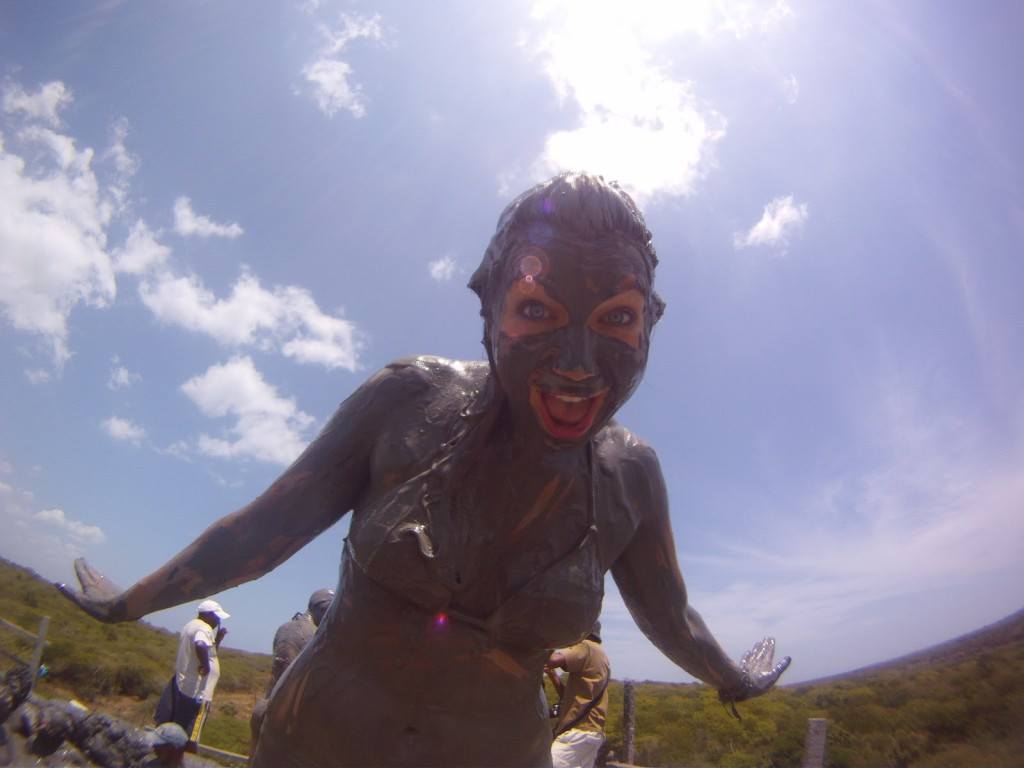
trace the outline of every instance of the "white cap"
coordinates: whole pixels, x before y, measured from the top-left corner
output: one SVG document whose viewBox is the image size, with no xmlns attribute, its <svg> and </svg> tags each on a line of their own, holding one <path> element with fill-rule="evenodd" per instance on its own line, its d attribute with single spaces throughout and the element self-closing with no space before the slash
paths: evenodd
<svg viewBox="0 0 1024 768">
<path fill-rule="evenodd" d="M 218 602 L 213 600 L 205 600 L 198 605 L 197 610 L 197 614 L 210 613 L 215 614 L 219 619 L 224 620 L 229 618 L 230 614 L 226 612 Z"/>
</svg>

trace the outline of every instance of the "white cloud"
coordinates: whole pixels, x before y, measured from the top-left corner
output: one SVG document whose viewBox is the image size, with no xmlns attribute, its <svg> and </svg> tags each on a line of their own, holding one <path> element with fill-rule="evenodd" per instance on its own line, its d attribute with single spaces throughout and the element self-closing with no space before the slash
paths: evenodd
<svg viewBox="0 0 1024 768">
<path fill-rule="evenodd" d="M 116 440 L 129 442 L 137 444 L 145 437 L 145 430 L 134 422 L 114 416 L 113 416 L 101 422 L 101 426 L 110 437 Z"/>
<path fill-rule="evenodd" d="M 456 264 L 454 258 L 450 255 L 446 255 L 438 259 L 428 263 L 428 267 L 431 278 L 439 282 L 445 282 L 450 280 L 454 275 L 456 268 Z"/>
<path fill-rule="evenodd" d="M 62 509 L 53 509 L 43 510 L 35 514 L 36 519 L 53 525 L 65 531 L 74 538 L 85 542 L 102 543 L 106 538 L 104 532 L 97 526 L 85 524 L 67 517 Z"/>
<path fill-rule="evenodd" d="M 174 205 L 175 231 L 182 236 L 237 238 L 243 234 L 243 228 L 238 223 L 222 224 L 216 223 L 206 216 L 196 214 L 192 208 L 190 197 L 182 196 L 177 198 Z"/>
<path fill-rule="evenodd" d="M 234 423 L 227 431 L 227 437 L 214 437 L 204 434 L 199 437 L 196 447 L 200 453 L 224 459 L 251 458 L 284 465 L 291 463 L 303 449 L 307 441 L 302 433 L 314 422 L 312 417 L 298 409 L 294 400 L 280 396 L 275 388 L 266 382 L 248 357 L 238 356 L 224 364 L 211 366 L 205 373 L 188 380 L 181 387 L 206 416 L 214 418 L 234 418 Z"/>
<path fill-rule="evenodd" d="M 29 119 L 43 122 L 53 127 L 59 126 L 60 122 L 59 111 L 72 102 L 72 94 L 61 81 L 53 81 L 45 84 L 34 94 L 27 94 L 20 85 L 15 83 L 5 83 L 2 102 L 4 111 L 10 114 L 20 113 Z"/>
<path fill-rule="evenodd" d="M 781 80 L 781 86 L 784 97 L 788 104 L 795 104 L 799 97 L 799 83 L 795 75 L 790 74 Z"/>
<path fill-rule="evenodd" d="M 162 272 L 140 282 L 140 296 L 145 304 L 160 321 L 206 334 L 226 346 L 257 346 L 267 349 L 279 344 L 281 353 L 301 363 L 315 363 L 330 368 L 342 367 L 354 371 L 358 366 L 358 354 L 361 344 L 354 324 L 342 318 L 323 313 L 306 290 L 296 286 L 275 287 L 272 291 L 264 289 L 254 275 L 243 273 L 234 285 L 228 298 L 218 300 L 196 276 L 176 276 L 168 272 Z"/>
<path fill-rule="evenodd" d="M 110 192 L 115 202 L 118 213 L 127 209 L 129 184 L 131 179 L 137 171 L 140 163 L 139 158 L 127 149 L 125 143 L 129 130 L 128 120 L 121 118 L 113 124 L 111 129 L 112 139 L 111 144 L 102 157 L 111 161 L 114 167 L 115 172 L 113 181 L 110 186 Z"/>
<path fill-rule="evenodd" d="M 171 248 L 158 242 L 157 235 L 151 231 L 142 219 L 138 219 L 133 225 L 124 244 L 113 251 L 114 268 L 118 272 L 136 275 L 144 274 L 159 266 L 164 265 L 171 253 Z"/>
<path fill-rule="evenodd" d="M 6 459 L 0 458 L 0 474 L 11 474 L 13 471 L 13 465 L 8 461 Z"/>
<path fill-rule="evenodd" d="M 682 196 L 691 194 L 700 178 L 713 166 L 715 145 L 726 133 L 726 118 L 699 98 L 692 83 L 675 74 L 675 58 L 681 45 L 691 45 L 694 39 L 726 34 L 742 38 L 754 30 L 768 32 L 783 18 L 788 7 L 782 0 L 769 7 L 718 0 L 691 0 L 675 3 L 652 0 L 623 3 L 618 0 L 539 0 L 531 6 L 535 32 L 524 45 L 531 55 L 538 57 L 560 100 L 578 114 L 576 126 L 549 134 L 542 155 L 531 165 L 530 174 L 535 180 L 565 170 L 596 172 L 622 183 L 641 203 L 659 195 Z"/>
<path fill-rule="evenodd" d="M 169 455 L 175 458 L 191 463 L 192 460 L 190 454 L 193 452 L 191 446 L 185 440 L 179 440 L 170 444 L 165 448 L 154 448 L 158 454 Z"/>
<path fill-rule="evenodd" d="M 122 364 L 118 356 L 115 355 L 112 359 L 112 368 L 108 380 L 107 385 L 109 389 L 114 390 L 128 388 L 137 382 L 141 381 L 141 375 L 131 371 Z"/>
<path fill-rule="evenodd" d="M 0 481 L 0 529 L 6 534 L 0 538 L 0 555 L 23 566 L 31 568 L 49 578 L 56 580 L 68 578 L 73 559 L 86 554 L 85 548 L 102 542 L 107 538 L 101 528 L 69 518 L 61 509 L 37 510 L 33 494 Z"/>
<path fill-rule="evenodd" d="M 747 232 L 734 234 L 734 247 L 739 248 L 765 245 L 786 247 L 791 234 L 802 226 L 808 215 L 807 203 L 795 204 L 792 196 L 774 198 L 765 207 L 762 218 Z"/>
<path fill-rule="evenodd" d="M 335 31 L 323 24 L 318 28 L 325 42 L 318 52 L 316 58 L 303 68 L 303 74 L 306 80 L 313 85 L 313 94 L 319 108 L 325 115 L 332 116 L 344 108 L 357 119 L 366 115 L 366 109 L 362 94 L 362 85 L 351 81 L 352 67 L 339 56 L 352 41 L 361 39 L 380 41 L 383 35 L 379 16 L 366 17 L 342 14 L 342 29 Z"/>
<path fill-rule="evenodd" d="M 106 247 L 106 228 L 117 205 L 116 195 L 102 186 L 92 168 L 93 149 L 77 149 L 73 138 L 34 122 L 15 132 L 16 143 L 24 149 L 20 156 L 9 148 L 0 134 L 0 312 L 15 329 L 37 335 L 43 340 L 58 372 L 71 354 L 68 343 L 68 317 L 77 305 L 105 307 L 116 297 L 115 274 Z M 37 94 L 27 95 L 18 85 L 8 84 L 4 90 L 4 106 L 6 113 L 18 113 L 53 126 L 59 124 L 58 111 L 71 95 L 59 81 L 43 86 Z M 38 370 L 26 374 L 39 380 Z"/>
<path fill-rule="evenodd" d="M 48 371 L 44 369 L 26 369 L 24 372 L 25 376 L 30 383 L 35 384 L 40 384 L 49 382 L 52 378 L 52 374 Z"/>
</svg>

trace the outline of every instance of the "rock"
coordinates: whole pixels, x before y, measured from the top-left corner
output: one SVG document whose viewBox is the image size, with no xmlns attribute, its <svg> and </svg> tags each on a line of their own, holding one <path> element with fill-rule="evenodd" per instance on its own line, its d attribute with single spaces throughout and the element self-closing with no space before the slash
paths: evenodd
<svg viewBox="0 0 1024 768">
<path fill-rule="evenodd" d="M 18 666 L 8 671 L 0 681 L 0 723 L 5 722 L 13 711 L 19 707 L 24 700 L 28 697 L 32 681 L 31 673 L 26 666 Z"/>
<path fill-rule="evenodd" d="M 84 768 L 128 768 L 141 765 L 151 754 L 149 732 L 102 713 L 92 712 L 76 701 L 62 702 L 29 695 L 31 676 L 26 668 L 20 667 L 7 672 L 0 680 L 0 766 L 15 765 L 28 765 L 44 767 L 77 766 Z M 190 765 L 214 767 L 218 764 L 189 755 Z"/>
</svg>

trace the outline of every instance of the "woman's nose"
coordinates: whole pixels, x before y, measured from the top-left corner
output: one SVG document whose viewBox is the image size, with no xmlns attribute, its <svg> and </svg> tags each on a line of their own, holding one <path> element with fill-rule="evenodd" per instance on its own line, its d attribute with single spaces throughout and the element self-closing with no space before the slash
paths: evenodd
<svg viewBox="0 0 1024 768">
<path fill-rule="evenodd" d="M 585 327 L 570 327 L 565 330 L 560 347 L 552 368 L 553 372 L 571 381 L 578 382 L 584 381 L 596 375 L 596 366 L 593 359 L 593 344 L 590 331 Z"/>
</svg>

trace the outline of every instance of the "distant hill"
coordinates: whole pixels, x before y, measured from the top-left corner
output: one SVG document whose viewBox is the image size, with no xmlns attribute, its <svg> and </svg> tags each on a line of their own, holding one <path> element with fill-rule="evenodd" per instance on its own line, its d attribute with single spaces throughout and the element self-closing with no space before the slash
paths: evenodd
<svg viewBox="0 0 1024 768">
<path fill-rule="evenodd" d="M 718 701 L 716 693 L 704 685 L 645 682 L 636 686 L 638 764 L 647 765 L 799 768 L 808 717 L 823 717 L 829 720 L 828 759 L 829 768 L 979 768 L 1024 768 L 1024 615 L 1022 611 L 970 634 L 902 657 L 832 677 L 780 687 L 766 696 L 738 705 L 743 720 L 736 720 Z M 148 724 L 159 693 L 170 674 L 177 643 L 176 634 L 139 622 L 107 626 L 86 615 L 33 572 L 0 558 L 0 617 L 34 632 L 42 615 L 50 616 L 49 644 L 43 658 L 50 671 L 37 688 L 42 697 L 75 698 L 93 707 L 141 725 Z M 222 672 L 213 712 L 204 732 L 204 743 L 235 752 L 248 752 L 248 714 L 270 677 L 270 655 L 223 649 Z M 622 755 L 622 684 L 613 680 L 607 731 L 612 750 Z M 0 629 L 0 650 L 26 657 L 29 646 Z"/>
<path fill-rule="evenodd" d="M 863 677 L 894 669 L 909 669 L 924 665 L 935 665 L 951 662 L 957 662 L 1001 647 L 1024 644 L 1024 608 L 1002 619 L 979 629 L 927 648 L 885 661 L 841 673 L 792 684 L 786 687 L 797 687 L 820 684 Z"/>
</svg>

